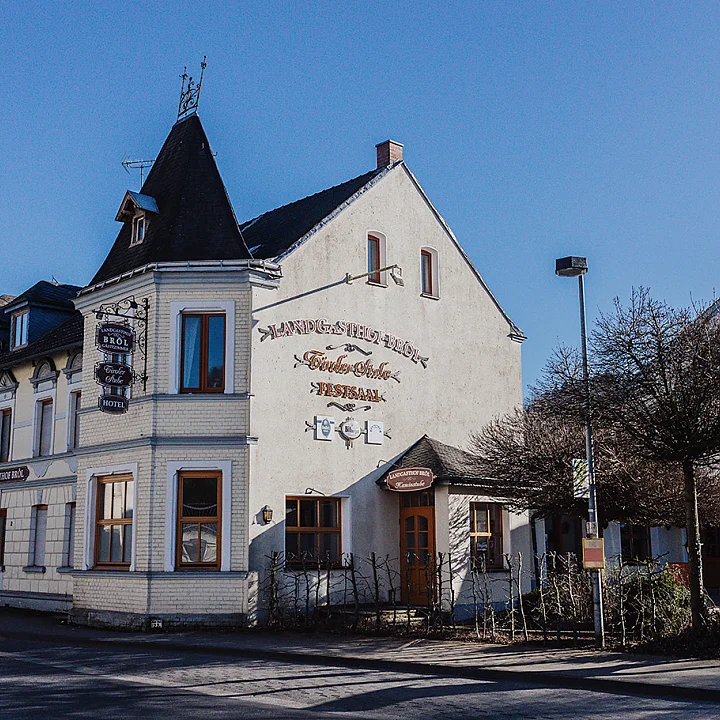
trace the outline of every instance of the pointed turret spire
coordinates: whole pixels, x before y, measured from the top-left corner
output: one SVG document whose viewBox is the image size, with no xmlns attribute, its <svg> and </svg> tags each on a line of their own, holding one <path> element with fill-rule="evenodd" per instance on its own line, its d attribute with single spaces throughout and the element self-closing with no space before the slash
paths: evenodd
<svg viewBox="0 0 720 720">
<path fill-rule="evenodd" d="M 246 259 L 250 258 L 239 230 L 235 215 L 198 114 L 190 114 L 173 126 L 138 196 L 153 199 L 158 210 L 144 216 L 141 206 L 134 218 L 119 215 L 123 225 L 112 248 L 91 284 L 106 280 L 149 263 L 178 261 Z M 143 231 L 140 240 L 135 228 L 138 216 L 143 218 Z"/>
</svg>

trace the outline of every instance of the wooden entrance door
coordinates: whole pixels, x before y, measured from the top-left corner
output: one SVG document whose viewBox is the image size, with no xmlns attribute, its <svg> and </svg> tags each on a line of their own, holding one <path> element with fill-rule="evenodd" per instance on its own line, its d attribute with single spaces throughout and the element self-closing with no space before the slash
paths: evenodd
<svg viewBox="0 0 720 720">
<path fill-rule="evenodd" d="M 400 533 L 400 543 L 402 602 L 411 605 L 429 605 L 435 595 L 435 527 L 434 494 L 432 489 L 427 491 L 404 493 L 399 497 Z"/>
</svg>

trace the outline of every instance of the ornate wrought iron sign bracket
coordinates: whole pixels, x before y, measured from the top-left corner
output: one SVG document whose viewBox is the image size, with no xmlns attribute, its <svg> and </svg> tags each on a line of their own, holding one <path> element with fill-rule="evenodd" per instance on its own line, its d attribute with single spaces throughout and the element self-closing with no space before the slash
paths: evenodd
<svg viewBox="0 0 720 720">
<path fill-rule="evenodd" d="M 144 393 L 147 389 L 148 371 L 147 337 L 149 317 L 149 299 L 147 298 L 137 301 L 133 295 L 114 303 L 102 304 L 93 311 L 99 321 L 116 318 L 123 319 L 132 323 L 135 329 L 128 327 L 124 339 L 122 332 L 116 329 L 108 328 L 106 335 L 115 337 L 106 337 L 104 343 L 99 336 L 96 340 L 97 348 L 108 353 L 120 353 L 127 352 L 134 344 L 143 357 L 143 372 L 139 374 L 132 368 L 133 380 L 142 382 Z M 136 343 L 129 338 L 133 333 L 136 338 Z M 98 330 L 103 327 L 99 325 Z"/>
</svg>

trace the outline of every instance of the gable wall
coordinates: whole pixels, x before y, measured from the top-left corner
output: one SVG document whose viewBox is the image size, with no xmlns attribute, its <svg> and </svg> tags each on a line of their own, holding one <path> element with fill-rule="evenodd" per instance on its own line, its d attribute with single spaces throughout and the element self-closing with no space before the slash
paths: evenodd
<svg viewBox="0 0 720 720">
<path fill-rule="evenodd" d="M 301 494 L 309 487 L 327 494 L 350 495 L 356 553 L 397 551 L 397 496 L 375 486 L 378 469 L 425 434 L 452 445 L 466 446 L 469 434 L 496 415 L 506 412 L 521 402 L 520 346 L 508 337 L 511 328 L 443 228 L 402 167 L 391 172 L 282 262 L 283 278 L 278 291 L 255 289 L 253 302 L 252 391 L 251 434 L 259 438 L 252 451 L 251 468 L 251 564 L 261 565 L 271 549 L 283 550 L 284 495 Z M 373 344 L 342 335 L 312 334 L 262 340 L 259 329 L 288 320 L 308 318 L 356 321 L 411 341 L 428 360 L 426 368 L 386 348 L 385 343 Z M 367 351 L 376 366 L 384 361 L 400 373 L 401 382 L 360 379 L 312 370 L 295 360 L 311 349 L 320 350 L 352 341 Z M 306 425 L 317 415 L 335 416 L 337 423 L 351 415 L 363 423 L 369 419 L 383 421 L 391 436 L 381 445 L 367 445 L 361 437 L 350 450 L 336 433 L 333 442 L 316 441 Z M 388 276 L 388 287 L 371 286 L 364 279 L 344 284 L 345 273 L 360 274 L 367 270 L 367 232 L 382 232 L 387 238 L 387 264 L 398 263 L 403 269 L 404 287 L 397 286 Z M 346 412 L 326 405 L 335 398 L 314 396 L 310 383 L 320 381 L 366 386 L 383 392 L 387 402 L 373 403 L 370 411 Z M 440 300 L 420 296 L 420 247 L 434 247 L 439 255 Z M 255 514 L 267 503 L 276 511 L 272 527 L 262 526 Z M 361 353 L 338 350 L 326 351 L 331 360 L 347 353 L 346 363 L 365 359 Z"/>
</svg>

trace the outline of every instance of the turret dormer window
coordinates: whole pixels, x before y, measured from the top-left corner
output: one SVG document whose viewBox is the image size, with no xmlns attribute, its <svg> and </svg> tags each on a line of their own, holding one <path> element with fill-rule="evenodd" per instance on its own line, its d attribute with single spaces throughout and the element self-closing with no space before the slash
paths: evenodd
<svg viewBox="0 0 720 720">
<path fill-rule="evenodd" d="M 148 227 L 148 222 L 151 215 L 159 213 L 157 204 L 154 198 L 150 196 L 135 192 L 127 191 L 116 217 L 117 222 L 130 223 L 131 229 L 130 247 L 136 246 L 142 244 L 145 238 Z"/>
<path fill-rule="evenodd" d="M 29 311 L 25 309 L 24 311 L 16 313 L 12 315 L 11 337 L 11 349 L 14 350 L 26 346 L 28 343 L 28 325 Z"/>
<path fill-rule="evenodd" d="M 144 239 L 146 227 L 146 219 L 144 213 L 139 215 L 135 216 L 132 222 L 132 235 L 130 245 L 131 247 L 142 243 Z"/>
</svg>

